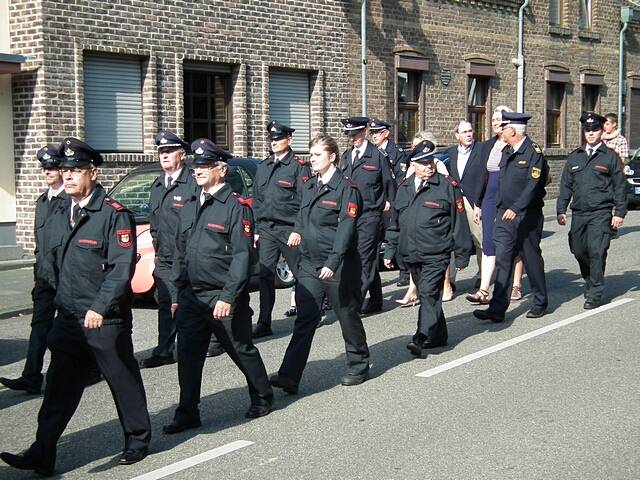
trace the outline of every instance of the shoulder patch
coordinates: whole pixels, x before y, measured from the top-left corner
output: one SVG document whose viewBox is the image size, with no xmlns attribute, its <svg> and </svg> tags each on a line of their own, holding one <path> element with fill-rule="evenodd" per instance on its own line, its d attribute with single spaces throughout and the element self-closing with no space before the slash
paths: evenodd
<svg viewBox="0 0 640 480">
<path fill-rule="evenodd" d="M 105 202 L 117 211 L 124 211 L 125 207 L 118 202 L 113 199 L 109 197 L 105 197 Z"/>
<path fill-rule="evenodd" d="M 539 154 L 542 154 L 543 152 L 539 145 L 534 142 L 532 142 L 532 146 L 535 151 Z"/>
<path fill-rule="evenodd" d="M 444 177 L 453 187 L 457 187 L 458 185 L 458 183 L 453 177 L 446 175 Z"/>
<path fill-rule="evenodd" d="M 306 162 L 302 159 L 300 157 L 294 156 L 294 160 L 299 164 L 304 166 L 305 164 L 306 166 Z"/>
</svg>

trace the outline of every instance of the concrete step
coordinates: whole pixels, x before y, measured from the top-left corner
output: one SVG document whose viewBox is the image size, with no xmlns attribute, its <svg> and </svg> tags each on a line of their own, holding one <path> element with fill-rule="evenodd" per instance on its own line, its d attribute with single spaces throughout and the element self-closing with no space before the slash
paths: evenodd
<svg viewBox="0 0 640 480">
<path fill-rule="evenodd" d="M 20 246 L 16 245 L 0 245 L 0 261 L 5 261 L 18 260 L 23 258 L 24 254 L 24 250 Z"/>
</svg>

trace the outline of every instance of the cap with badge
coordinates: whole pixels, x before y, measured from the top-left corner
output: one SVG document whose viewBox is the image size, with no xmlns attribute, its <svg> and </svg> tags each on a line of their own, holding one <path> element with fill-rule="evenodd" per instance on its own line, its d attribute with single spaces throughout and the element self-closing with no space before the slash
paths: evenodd
<svg viewBox="0 0 640 480">
<path fill-rule="evenodd" d="M 60 150 L 60 145 L 48 144 L 47 145 L 39 149 L 36 156 L 42 167 L 46 169 L 59 168 L 62 157 Z"/>
<path fill-rule="evenodd" d="M 195 156 L 192 165 L 204 165 L 221 162 L 227 162 L 227 160 L 233 158 L 233 155 L 225 150 L 216 145 L 213 141 L 205 138 L 201 138 L 194 141 L 191 145 L 191 149 Z"/>
<path fill-rule="evenodd" d="M 267 128 L 268 134 L 271 140 L 280 140 L 291 136 L 295 131 L 295 129 L 293 129 L 288 126 L 281 123 L 276 120 L 273 120 L 268 123 Z"/>
<path fill-rule="evenodd" d="M 387 129 L 385 130 L 389 130 L 391 129 L 391 125 L 377 118 L 373 117 L 369 119 L 369 128 L 371 132 L 377 132 Z"/>
<path fill-rule="evenodd" d="M 84 168 L 92 166 L 97 167 L 103 163 L 103 159 L 101 155 L 88 144 L 74 137 L 67 137 L 62 142 L 60 147 L 64 156 L 60 163 L 60 168 Z"/>
<path fill-rule="evenodd" d="M 188 152 L 189 148 L 189 144 L 173 133 L 168 131 L 161 131 L 157 133 L 155 140 L 158 150 L 162 148 L 182 148 Z"/>
<path fill-rule="evenodd" d="M 584 130 L 591 131 L 601 130 L 606 122 L 606 118 L 594 112 L 584 112 L 580 117 L 580 121 Z"/>
<path fill-rule="evenodd" d="M 430 161 L 435 160 L 434 154 L 436 146 L 432 142 L 427 140 L 423 140 L 416 145 L 412 151 L 410 155 L 410 161 L 420 163 L 426 163 Z"/>
<path fill-rule="evenodd" d="M 510 112 L 502 111 L 502 118 L 503 122 L 514 125 L 520 124 L 521 125 L 527 125 L 529 119 L 531 119 L 531 115 L 529 114 L 517 112 Z"/>
<path fill-rule="evenodd" d="M 369 121 L 369 117 L 350 117 L 340 120 L 344 128 L 344 133 L 349 136 L 353 136 L 362 130 L 367 128 Z"/>
</svg>

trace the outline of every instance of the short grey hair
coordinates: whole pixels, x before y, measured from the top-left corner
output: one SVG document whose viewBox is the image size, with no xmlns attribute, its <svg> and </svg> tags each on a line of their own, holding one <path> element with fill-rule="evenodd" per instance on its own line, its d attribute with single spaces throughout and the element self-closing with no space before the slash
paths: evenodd
<svg viewBox="0 0 640 480">
<path fill-rule="evenodd" d="M 521 135 L 525 135 L 526 133 L 526 129 L 527 125 L 523 124 L 509 124 L 509 126 L 513 127 L 516 133 Z"/>
<path fill-rule="evenodd" d="M 415 133 L 412 143 L 416 141 L 421 142 L 419 141 L 424 141 L 426 140 L 431 142 L 435 145 L 437 145 L 437 141 L 434 135 L 434 134 L 429 131 L 425 130 L 422 130 Z"/>
</svg>

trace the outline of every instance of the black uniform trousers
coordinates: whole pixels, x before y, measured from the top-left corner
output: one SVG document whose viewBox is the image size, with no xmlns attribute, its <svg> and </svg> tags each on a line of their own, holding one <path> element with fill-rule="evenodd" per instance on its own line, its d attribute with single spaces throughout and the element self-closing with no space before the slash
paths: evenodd
<svg viewBox="0 0 640 480">
<path fill-rule="evenodd" d="M 22 375 L 22 377 L 34 384 L 42 384 L 43 378 L 42 371 L 43 365 L 43 361 L 47 346 L 47 336 L 52 327 L 56 309 L 54 301 L 55 295 L 55 290 L 37 280 L 32 292 L 33 308 L 33 313 L 31 323 L 31 330 L 25 364 Z"/>
<path fill-rule="evenodd" d="M 275 274 L 276 266 L 281 253 L 282 254 L 294 276 L 297 276 L 299 248 L 288 247 L 287 243 L 289 236 L 292 231 L 292 227 L 286 226 L 273 225 L 270 230 L 261 231 L 258 246 L 260 269 L 260 311 L 258 323 L 270 327 L 272 322 L 272 312 L 275 301 Z"/>
<path fill-rule="evenodd" d="M 582 276 L 585 281 L 585 298 L 599 302 L 602 298 L 604 287 L 604 275 L 607 253 L 612 235 L 611 220 L 611 211 L 599 211 L 584 214 L 573 212 L 569 237 L 570 249 L 578 262 Z"/>
<path fill-rule="evenodd" d="M 361 265 L 361 299 L 363 303 L 368 291 L 370 296 L 369 302 L 372 306 L 382 306 L 383 301 L 382 292 L 382 287 L 378 264 L 379 250 L 379 246 L 381 239 L 381 215 L 377 212 L 364 212 L 357 220 L 356 228 L 357 230 L 357 250 L 360 257 Z"/>
<path fill-rule="evenodd" d="M 366 334 L 359 313 L 361 305 L 358 258 L 352 255 L 350 261 L 346 260 L 330 280 L 321 280 L 317 277 L 321 271 L 302 258 L 299 268 L 299 275 L 295 293 L 296 297 L 297 313 L 292 336 L 278 373 L 298 383 L 299 383 L 307 362 L 317 325 L 321 318 L 323 300 L 326 295 L 340 324 L 346 350 L 347 372 L 355 375 L 367 372 L 369 368 L 369 351 L 366 341 Z"/>
<path fill-rule="evenodd" d="M 420 303 L 416 333 L 413 337 L 414 342 L 421 344 L 426 341 L 436 344 L 446 344 L 448 337 L 448 332 L 442 306 L 442 294 L 444 286 L 445 273 L 450 260 L 450 254 L 432 255 L 420 263 L 407 263 L 410 272 L 418 291 Z"/>
<path fill-rule="evenodd" d="M 522 259 L 533 294 L 532 307 L 547 308 L 548 300 L 544 269 L 544 261 L 541 254 L 540 244 L 544 220 L 542 210 L 528 211 L 524 215 L 519 215 L 512 221 L 505 221 L 501 219 L 506 209 L 497 209 L 494 231 L 494 240 L 496 247 L 496 266 L 494 286 L 494 292 L 489 305 L 489 311 L 503 315 L 509 306 L 513 277 L 513 268 L 515 259 L 518 255 Z"/>
<path fill-rule="evenodd" d="M 156 285 L 156 289 L 154 294 L 158 307 L 158 340 L 157 345 L 153 350 L 152 355 L 158 357 L 173 357 L 173 353 L 175 349 L 176 331 L 176 325 L 175 320 L 171 312 L 171 293 L 170 288 L 172 280 L 172 264 L 164 261 L 159 261 L 156 265 L 153 273 Z"/>
<path fill-rule="evenodd" d="M 28 452 L 47 466 L 55 464 L 57 442 L 78 406 L 95 360 L 97 362 L 111 390 L 125 438 L 124 449 L 139 449 L 148 447 L 151 437 L 151 429 L 145 391 L 137 362 L 134 357 L 131 322 L 105 325 L 96 329 L 85 329 L 78 318 L 59 312 L 48 337 L 48 346 L 51 352 L 51 362 L 47 372 L 44 399 L 38 415 L 38 427 L 35 441 Z"/>
<path fill-rule="evenodd" d="M 248 385 L 252 405 L 271 405 L 273 398 L 273 391 L 268 379 L 265 367 L 259 352 L 252 342 L 252 327 L 248 293 L 245 288 L 236 298 L 234 309 L 230 320 L 214 320 L 212 307 L 198 300 L 191 288 L 191 286 L 179 292 L 179 307 L 176 313 L 176 320 L 178 335 L 178 371 L 180 390 L 180 401 L 175 413 L 175 421 L 187 421 L 199 418 L 198 406 L 201 394 L 202 372 L 212 331 L 229 356 L 244 375 Z M 214 298 L 213 305 L 218 301 Z"/>
</svg>

